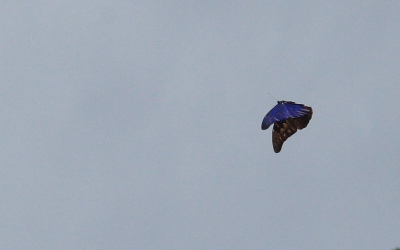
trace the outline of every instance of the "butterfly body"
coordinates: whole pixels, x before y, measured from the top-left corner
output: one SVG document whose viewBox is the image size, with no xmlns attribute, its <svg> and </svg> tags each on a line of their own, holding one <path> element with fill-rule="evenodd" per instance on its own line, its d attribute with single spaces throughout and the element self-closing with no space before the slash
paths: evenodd
<svg viewBox="0 0 400 250">
<path fill-rule="evenodd" d="M 313 113 L 312 108 L 304 105 L 288 101 L 278 101 L 278 104 L 270 111 L 267 114 L 264 118 L 261 126 L 262 130 L 267 130 L 273 123 L 272 140 L 273 146 L 275 153 L 280 153 L 283 143 L 299 129 L 305 128 L 308 124 L 311 118 Z"/>
</svg>

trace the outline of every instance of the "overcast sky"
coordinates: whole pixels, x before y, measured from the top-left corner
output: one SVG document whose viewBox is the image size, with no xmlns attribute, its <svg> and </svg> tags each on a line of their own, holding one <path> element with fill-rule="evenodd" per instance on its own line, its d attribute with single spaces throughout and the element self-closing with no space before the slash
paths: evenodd
<svg viewBox="0 0 400 250">
<path fill-rule="evenodd" d="M 5 0 L 0 3 L 0 84 L 1 89 L 0 249 L 289 249 L 304 250 L 337 249 L 390 250 L 400 246 L 400 1 L 194 1 L 111 1 L 107 0 L 13 1 Z M 313 108 L 314 114 L 308 126 L 287 140 L 280 154 L 273 153 L 270 130 L 261 131 L 262 118 L 277 102 L 268 92 L 278 99 L 302 103 Z"/>
</svg>

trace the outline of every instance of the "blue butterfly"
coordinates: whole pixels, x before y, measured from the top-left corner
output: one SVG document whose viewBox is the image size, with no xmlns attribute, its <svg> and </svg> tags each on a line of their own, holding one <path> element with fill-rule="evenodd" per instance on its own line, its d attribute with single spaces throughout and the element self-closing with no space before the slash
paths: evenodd
<svg viewBox="0 0 400 250">
<path fill-rule="evenodd" d="M 293 102 L 287 101 L 278 101 L 278 104 L 271 110 L 267 113 L 262 122 L 261 129 L 264 130 L 268 129 L 274 123 L 272 134 L 272 140 L 273 146 L 275 153 L 280 153 L 283 143 L 299 129 L 305 128 L 308 124 L 312 116 L 313 112 L 311 107 L 306 106 L 302 104 L 297 104 Z"/>
</svg>

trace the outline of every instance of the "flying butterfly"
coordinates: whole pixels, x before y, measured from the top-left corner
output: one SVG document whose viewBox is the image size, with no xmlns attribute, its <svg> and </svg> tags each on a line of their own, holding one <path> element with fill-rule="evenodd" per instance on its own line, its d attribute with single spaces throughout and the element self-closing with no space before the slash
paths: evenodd
<svg viewBox="0 0 400 250">
<path fill-rule="evenodd" d="M 283 143 L 291 136 L 296 133 L 298 129 L 302 129 L 307 126 L 311 118 L 313 113 L 312 108 L 304 105 L 289 101 L 278 101 L 278 104 L 271 110 L 267 113 L 262 122 L 261 129 L 264 130 L 268 129 L 274 123 L 272 134 L 272 142 L 275 153 L 280 153 Z"/>
</svg>

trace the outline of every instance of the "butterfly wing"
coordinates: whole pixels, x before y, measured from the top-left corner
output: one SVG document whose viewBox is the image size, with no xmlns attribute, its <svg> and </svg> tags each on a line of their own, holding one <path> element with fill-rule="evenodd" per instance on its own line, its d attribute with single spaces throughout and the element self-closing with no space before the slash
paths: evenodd
<svg viewBox="0 0 400 250">
<path fill-rule="evenodd" d="M 264 130 L 268 129 L 270 126 L 276 122 L 282 121 L 288 117 L 285 116 L 284 107 L 279 101 L 278 104 L 266 114 L 262 122 L 261 128 Z"/>
<path fill-rule="evenodd" d="M 310 112 L 304 116 L 297 118 L 289 118 L 283 121 L 282 121 L 275 123 L 273 127 L 272 138 L 273 147 L 275 152 L 278 153 L 280 152 L 284 142 L 291 136 L 296 133 L 298 129 L 302 129 L 306 127 L 308 124 L 312 116 L 312 110 L 310 107 Z"/>
<path fill-rule="evenodd" d="M 273 127 L 272 136 L 272 142 L 275 153 L 279 153 L 280 152 L 284 142 L 291 136 L 297 132 L 297 128 L 292 118 L 288 118 L 288 119 L 275 123 Z"/>
<path fill-rule="evenodd" d="M 262 122 L 262 127 L 261 125 L 262 130 L 266 130 L 267 129 L 273 124 L 277 122 L 279 122 L 289 118 L 297 118 L 305 115 L 310 112 L 311 108 L 306 106 L 302 104 L 297 104 L 293 102 L 282 101 L 278 101 L 278 104 L 271 110 L 267 113 Z"/>
<path fill-rule="evenodd" d="M 277 105 L 264 117 L 262 124 L 262 129 L 267 129 L 270 125 L 274 124 L 272 135 L 273 148 L 276 153 L 280 152 L 283 144 L 289 137 L 296 133 L 298 129 L 302 129 L 307 126 L 312 116 L 312 108 L 301 104 L 297 104 L 293 102 L 279 101 Z"/>
</svg>

